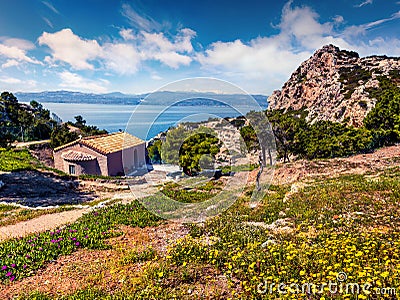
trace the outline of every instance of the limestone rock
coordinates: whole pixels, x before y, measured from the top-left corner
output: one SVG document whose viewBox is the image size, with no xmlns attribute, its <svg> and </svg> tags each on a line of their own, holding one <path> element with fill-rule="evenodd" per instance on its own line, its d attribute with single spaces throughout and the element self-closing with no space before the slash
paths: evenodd
<svg viewBox="0 0 400 300">
<path fill-rule="evenodd" d="M 337 122 L 345 122 L 356 127 L 362 126 L 363 120 L 368 113 L 376 105 L 376 100 L 370 96 L 370 89 L 380 87 L 376 76 L 391 76 L 392 72 L 400 72 L 400 58 L 392 58 L 384 56 L 373 56 L 361 58 L 356 52 L 344 50 L 332 45 L 327 45 L 316 51 L 309 59 L 302 63 L 280 90 L 274 91 L 268 100 L 270 109 L 296 110 L 305 109 L 308 113 L 307 119 L 312 123 L 319 120 L 327 120 Z"/>
</svg>

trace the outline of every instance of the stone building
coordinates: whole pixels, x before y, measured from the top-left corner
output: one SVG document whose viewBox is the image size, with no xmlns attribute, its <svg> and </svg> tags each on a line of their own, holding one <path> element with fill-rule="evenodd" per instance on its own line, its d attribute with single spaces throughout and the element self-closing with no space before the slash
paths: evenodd
<svg viewBox="0 0 400 300">
<path fill-rule="evenodd" d="M 146 167 L 145 152 L 145 141 L 142 140 L 125 132 L 119 132 L 110 134 L 95 136 L 81 138 L 77 140 L 54 149 L 53 155 L 56 168 L 72 175 L 79 175 L 86 174 L 110 176 L 120 176 L 129 174 Z"/>
</svg>

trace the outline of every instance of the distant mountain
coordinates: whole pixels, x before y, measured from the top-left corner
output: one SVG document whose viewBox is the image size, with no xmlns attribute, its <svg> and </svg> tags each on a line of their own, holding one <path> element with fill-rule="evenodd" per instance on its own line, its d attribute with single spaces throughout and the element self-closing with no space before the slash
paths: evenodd
<svg viewBox="0 0 400 300">
<path fill-rule="evenodd" d="M 113 104 L 134 105 L 139 103 L 153 105 L 164 105 L 173 102 L 180 101 L 177 105 L 183 106 L 222 105 L 221 102 L 226 103 L 233 106 L 249 104 L 248 96 L 237 94 L 232 95 L 224 94 L 188 92 L 169 92 L 165 91 L 149 94 L 133 95 L 129 95 L 118 92 L 103 94 L 97 94 L 76 92 L 64 91 L 47 91 L 35 93 L 15 93 L 16 97 L 22 102 L 29 102 L 33 100 L 42 103 L 50 102 L 61 103 Z M 267 108 L 267 96 L 261 95 L 251 95 L 263 109 Z"/>
<path fill-rule="evenodd" d="M 86 103 L 93 104 L 97 103 L 106 104 L 130 104 L 134 105 L 139 103 L 141 99 L 139 96 L 127 95 L 117 92 L 105 94 L 97 94 L 76 92 L 64 91 L 43 91 L 45 92 L 31 93 L 14 93 L 20 102 L 30 102 L 31 100 L 35 100 L 41 103 L 51 102 L 62 103 Z"/>
<path fill-rule="evenodd" d="M 357 127 L 361 126 L 365 117 L 375 105 L 377 100 L 372 95 L 373 91 L 380 87 L 379 79 L 385 77 L 400 85 L 400 57 L 374 56 L 360 58 L 358 53 L 352 51 L 342 50 L 332 45 L 327 45 L 316 51 L 309 59 L 302 63 L 280 90 L 276 91 L 268 98 L 269 104 L 269 109 L 282 109 L 286 111 L 291 110 L 305 109 L 308 113 L 307 119 L 311 122 L 322 120 L 327 120 L 337 122 L 344 122 Z"/>
<path fill-rule="evenodd" d="M 219 94 L 215 93 L 185 92 L 177 92 L 161 91 L 150 94 L 141 95 L 143 104 L 161 105 L 165 105 L 165 103 L 178 103 L 175 105 L 182 106 L 196 106 L 200 105 L 209 106 L 222 106 L 225 104 L 233 106 L 242 106 L 251 105 L 255 102 L 250 102 L 248 95 L 240 94 Z M 250 95 L 261 107 L 265 109 L 268 105 L 267 100 L 267 96 L 261 95 Z"/>
</svg>

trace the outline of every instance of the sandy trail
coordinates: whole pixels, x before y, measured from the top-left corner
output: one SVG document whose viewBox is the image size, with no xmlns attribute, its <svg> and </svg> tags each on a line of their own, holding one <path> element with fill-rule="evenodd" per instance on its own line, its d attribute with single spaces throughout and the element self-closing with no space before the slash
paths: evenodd
<svg viewBox="0 0 400 300">
<path fill-rule="evenodd" d="M 102 205 L 102 203 L 92 207 L 88 206 L 82 206 L 82 208 L 61 212 L 60 213 L 46 214 L 30 220 L 20 222 L 16 224 L 0 227 L 0 241 L 24 236 L 35 233 L 53 229 L 60 226 L 75 222 L 78 219 L 84 214 Z M 132 191 L 128 191 L 121 193 L 114 193 L 110 200 L 103 201 L 106 202 L 112 200 L 118 199 L 117 203 L 127 204 L 136 199 L 155 193 L 157 190 L 156 188 L 147 184 L 141 184 L 143 185 L 133 186 Z"/>
<path fill-rule="evenodd" d="M 0 241 L 3 240 L 24 236 L 32 233 L 41 232 L 52 229 L 65 224 L 73 222 L 83 215 L 83 214 L 90 209 L 75 209 L 77 210 L 66 211 L 58 213 L 50 214 L 43 215 L 33 219 L 15 224 L 2 227 L 0 227 Z"/>
</svg>

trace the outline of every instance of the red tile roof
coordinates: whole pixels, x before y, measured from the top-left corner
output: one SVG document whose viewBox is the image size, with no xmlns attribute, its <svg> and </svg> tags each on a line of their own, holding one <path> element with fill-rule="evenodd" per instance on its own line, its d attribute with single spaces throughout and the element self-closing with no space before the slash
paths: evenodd
<svg viewBox="0 0 400 300">
<path fill-rule="evenodd" d="M 64 149 L 68 147 L 79 143 L 88 147 L 100 153 L 104 154 L 108 154 L 120 151 L 124 149 L 130 148 L 140 144 L 146 143 L 139 138 L 124 132 L 115 133 L 95 136 L 87 137 L 82 138 L 67 144 L 61 146 L 54 149 L 55 152 Z"/>
<path fill-rule="evenodd" d="M 95 156 L 85 153 L 77 151 L 70 150 L 62 154 L 61 156 L 64 160 L 71 161 L 88 161 L 95 160 L 96 158 Z"/>
</svg>

